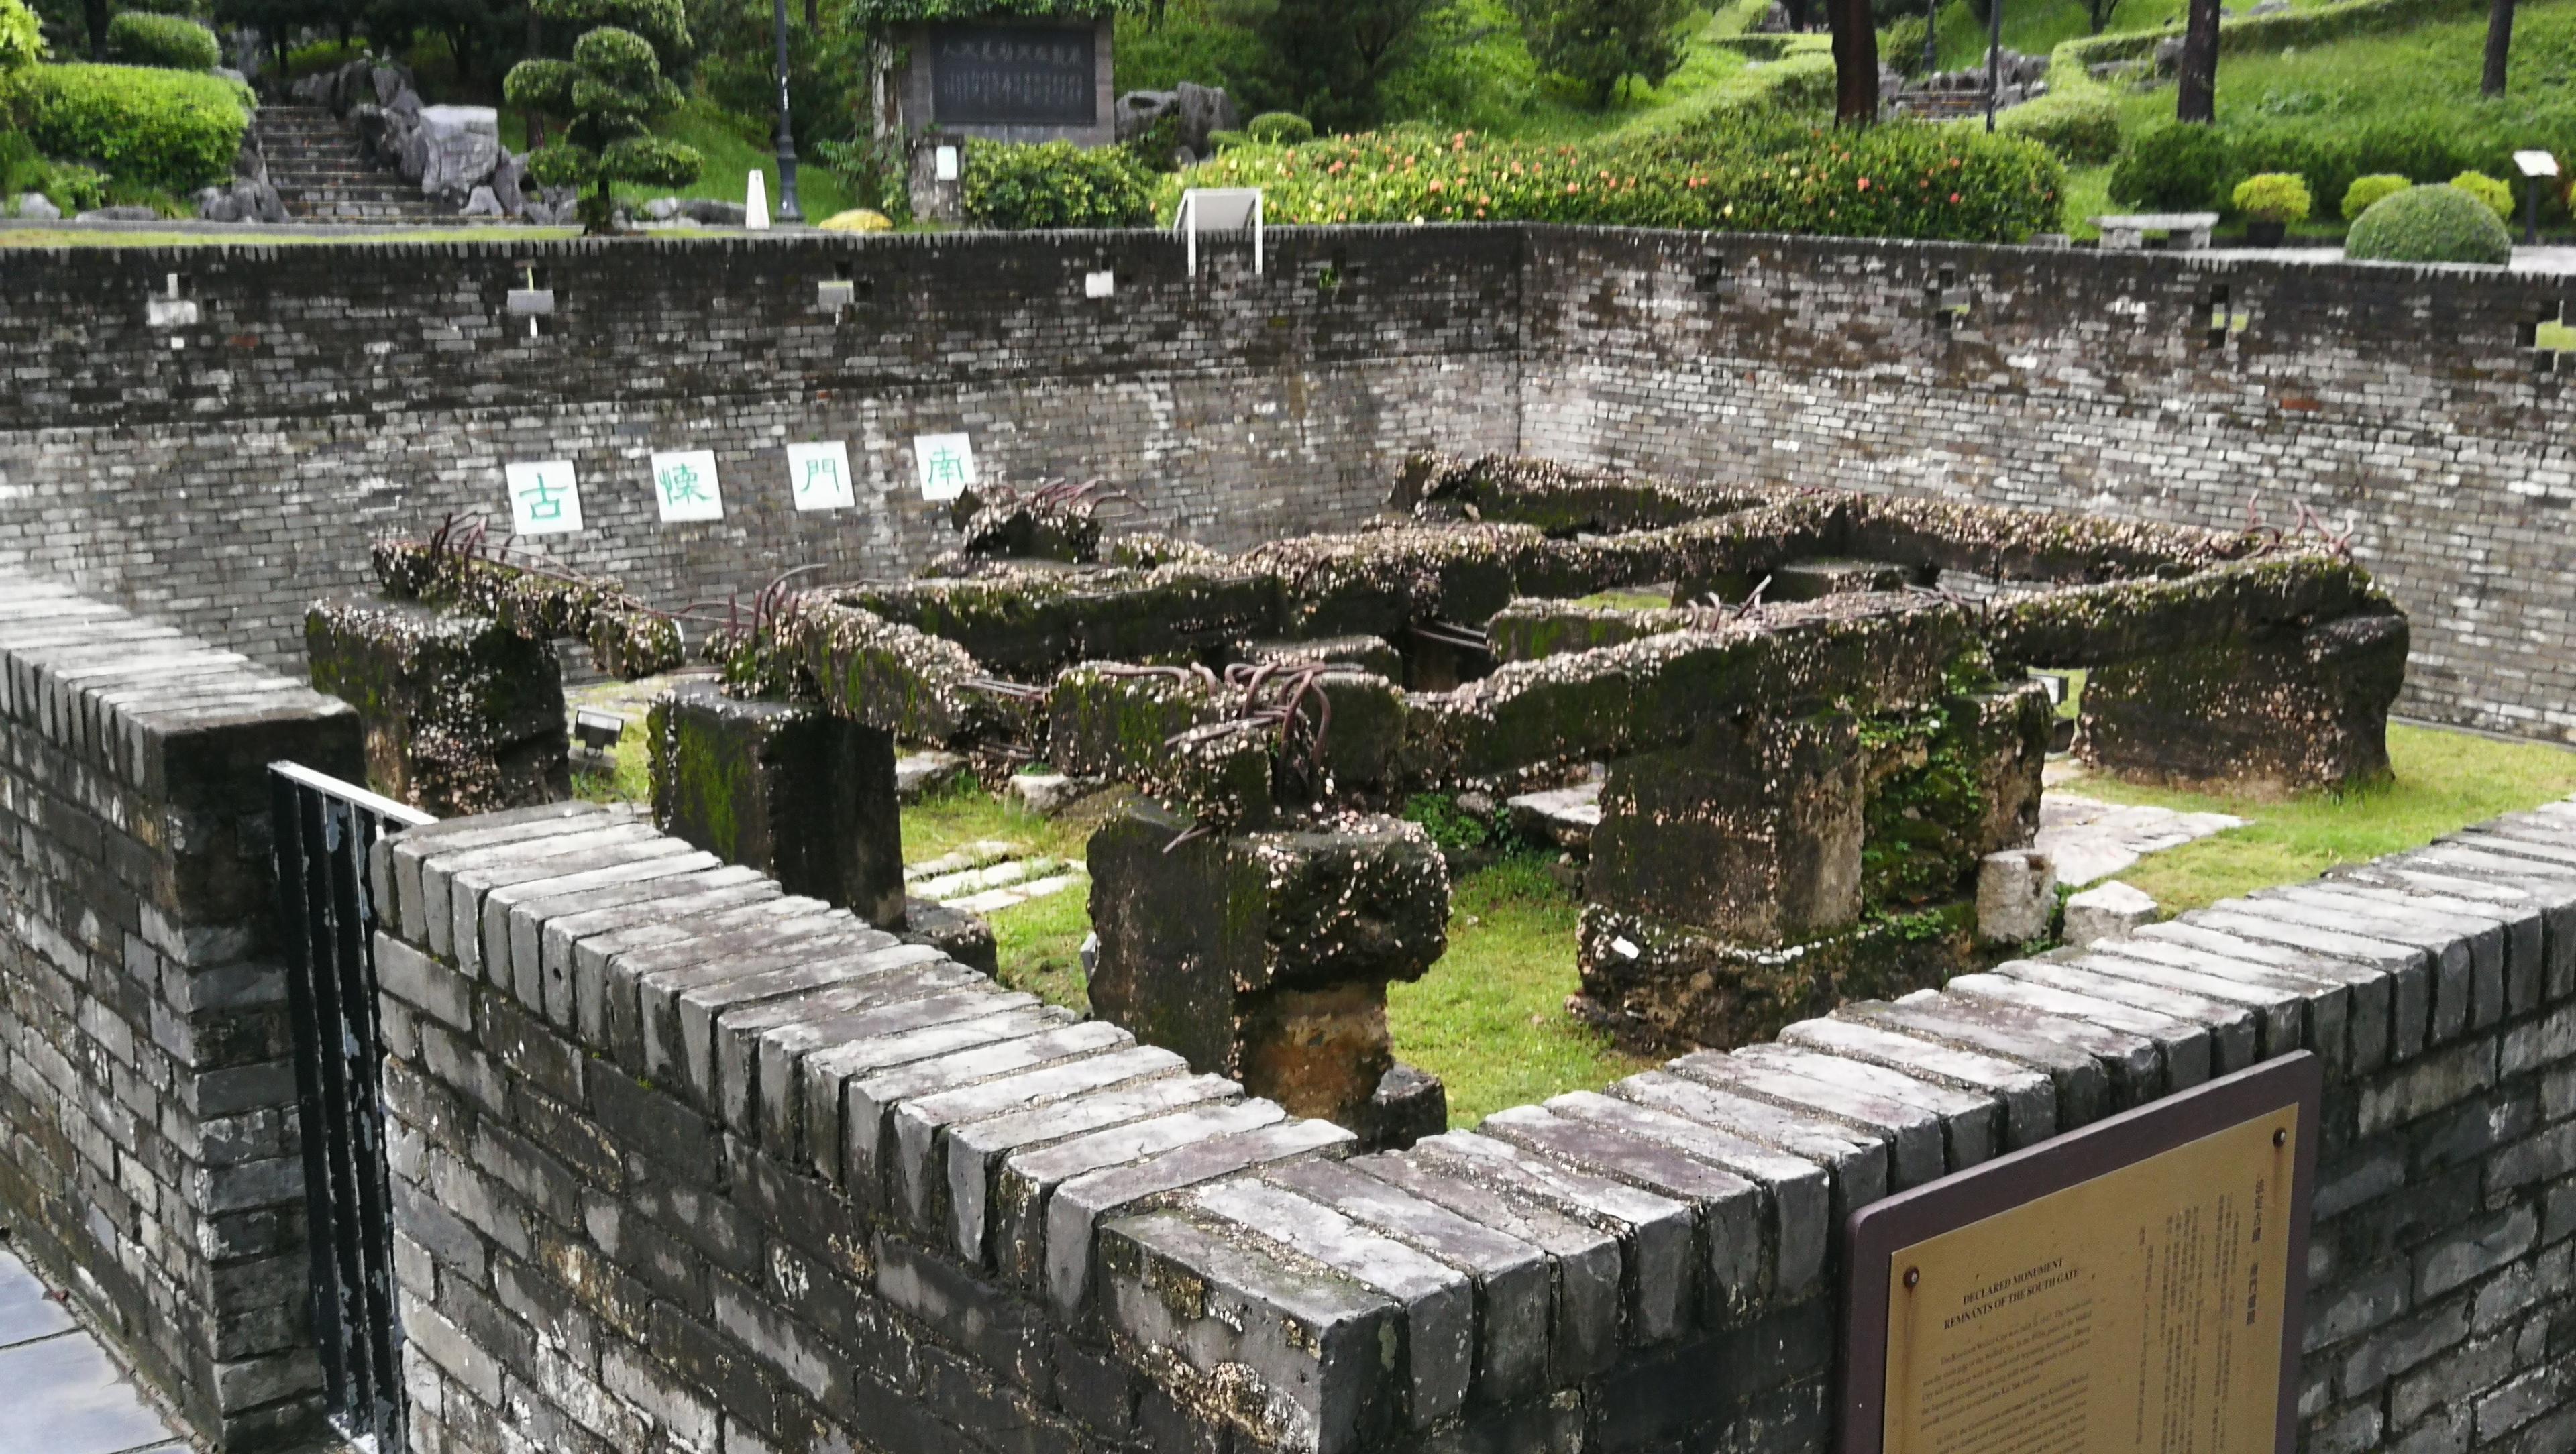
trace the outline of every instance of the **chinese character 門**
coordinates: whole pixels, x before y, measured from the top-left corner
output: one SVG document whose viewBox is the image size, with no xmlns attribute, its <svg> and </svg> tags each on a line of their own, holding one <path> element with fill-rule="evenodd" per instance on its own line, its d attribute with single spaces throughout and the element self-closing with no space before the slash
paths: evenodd
<svg viewBox="0 0 2576 1454">
<path fill-rule="evenodd" d="M 819 488 L 834 489 L 840 484 L 838 462 L 828 458 L 811 458 L 806 461 L 804 476 L 798 485 L 799 494 L 810 493 Z"/>
</svg>

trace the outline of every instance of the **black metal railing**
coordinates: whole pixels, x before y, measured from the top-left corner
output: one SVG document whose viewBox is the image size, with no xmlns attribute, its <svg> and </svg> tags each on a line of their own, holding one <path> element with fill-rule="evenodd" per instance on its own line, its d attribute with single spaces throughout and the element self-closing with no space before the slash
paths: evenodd
<svg viewBox="0 0 2576 1454">
<path fill-rule="evenodd" d="M 271 764 L 276 872 L 293 1029 L 312 1265 L 312 1321 L 335 1423 L 352 1442 L 389 1454 L 407 1448 L 380 1069 L 382 1053 L 372 940 L 377 914 L 369 871 L 369 851 L 382 837 L 435 819 L 360 788 L 292 763 Z"/>
</svg>

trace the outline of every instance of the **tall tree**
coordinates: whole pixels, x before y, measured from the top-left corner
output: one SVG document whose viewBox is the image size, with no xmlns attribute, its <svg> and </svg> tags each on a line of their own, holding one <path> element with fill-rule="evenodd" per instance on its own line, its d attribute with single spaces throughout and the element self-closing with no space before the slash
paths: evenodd
<svg viewBox="0 0 2576 1454">
<path fill-rule="evenodd" d="M 2490 98 L 2502 96 L 2506 91 L 2509 54 L 2517 0 L 2491 0 L 2485 46 L 2481 94 Z"/>
<path fill-rule="evenodd" d="M 2215 81 L 2218 62 L 2218 34 L 2221 17 L 2220 0 L 2188 0 L 2186 30 L 2178 67 L 2177 120 L 2184 123 L 2208 123 L 2214 121 Z"/>
<path fill-rule="evenodd" d="M 620 181 L 677 188 L 695 181 L 702 161 L 695 149 L 651 135 L 650 123 L 678 106 L 681 94 L 663 72 L 690 54 L 690 39 L 680 0 L 535 0 L 543 18 L 568 27 L 585 26 L 568 60 L 534 58 L 518 63 L 504 79 L 504 97 L 510 105 L 547 114 L 562 125 L 556 139 L 530 155 L 530 170 L 544 186 L 589 187 L 580 211 L 587 231 L 608 232 L 613 223 L 612 183 Z"/>
<path fill-rule="evenodd" d="M 1872 0 L 1830 0 L 1829 22 L 1836 73 L 1836 120 L 1841 124 L 1866 125 L 1876 122 L 1879 105 L 1879 58 Z"/>
<path fill-rule="evenodd" d="M 1543 71 L 1565 77 L 1581 86 L 1594 109 L 1605 108 L 1622 84 L 1633 75 L 1652 85 L 1661 82 L 1680 62 L 1682 51 L 1675 32 L 1692 10 L 1691 0 L 1513 0 L 1513 7 L 1522 23 L 1531 55 Z"/>
<path fill-rule="evenodd" d="M 1449 0 L 1279 0 L 1258 30 L 1278 63 L 1293 107 L 1325 130 L 1362 128 L 1379 120 L 1378 88 L 1419 47 L 1428 21 Z"/>
</svg>

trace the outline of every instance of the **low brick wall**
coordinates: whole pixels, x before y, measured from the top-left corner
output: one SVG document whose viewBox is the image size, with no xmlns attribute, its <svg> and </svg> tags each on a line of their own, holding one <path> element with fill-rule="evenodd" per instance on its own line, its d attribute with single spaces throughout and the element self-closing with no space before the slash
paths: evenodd
<svg viewBox="0 0 2576 1454">
<path fill-rule="evenodd" d="M 265 764 L 283 757 L 352 777 L 362 771 L 357 718 L 348 708 L 224 651 L 56 588 L 0 573 L 0 1213 L 15 1247 L 57 1278 L 201 1435 L 240 1450 L 300 1440 L 317 1432 L 322 1377 L 310 1333 L 302 1169 L 284 975 L 277 959 Z"/>
<path fill-rule="evenodd" d="M 1107 1026 L 1077 1023 L 936 956 L 657 836 L 622 811 L 574 805 L 443 823 L 384 844 L 374 872 L 400 913 L 379 941 L 414 1442 L 422 1451 L 708 1449 L 1824 1451 L 1833 1438 L 1840 1217 L 1853 1207 L 2273 1056 L 2313 1050 L 2328 1074 L 2299 1407 L 2307 1450 L 2564 1451 L 2576 1437 L 2576 1297 L 2576 803 L 2505 818 L 2428 848 L 2200 912 L 2057 962 L 2020 965 L 1790 1027 L 1776 1044 L 1706 1054 L 1395 1152 L 1353 1157 L 1338 1128 L 1297 1120 Z"/>
</svg>

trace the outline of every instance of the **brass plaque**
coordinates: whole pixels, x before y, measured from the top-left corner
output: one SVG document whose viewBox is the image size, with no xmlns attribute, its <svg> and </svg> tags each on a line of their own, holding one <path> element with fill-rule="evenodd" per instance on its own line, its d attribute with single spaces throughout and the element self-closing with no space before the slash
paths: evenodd
<svg viewBox="0 0 2576 1454">
<path fill-rule="evenodd" d="M 1843 1408 L 1845 1454 L 2291 1454 L 2308 1214 L 2322 1077 L 2315 1057 L 2302 1053 L 2250 1069 L 1854 1212 L 1848 1238 L 1853 1275 Z"/>
</svg>

